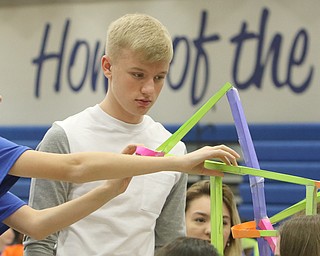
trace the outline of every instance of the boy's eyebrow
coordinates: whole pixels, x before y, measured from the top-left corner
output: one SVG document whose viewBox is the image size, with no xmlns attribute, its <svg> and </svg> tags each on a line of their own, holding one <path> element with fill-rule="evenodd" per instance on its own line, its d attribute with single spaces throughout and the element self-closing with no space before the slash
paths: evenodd
<svg viewBox="0 0 320 256">
<path fill-rule="evenodd" d="M 145 70 L 139 67 L 132 67 L 129 69 L 134 69 L 139 71 L 143 71 Z"/>
<path fill-rule="evenodd" d="M 145 69 L 138 67 L 132 67 L 129 69 L 143 72 L 145 72 Z M 162 71 L 157 74 L 166 74 L 169 72 L 166 70 L 164 71 Z"/>
</svg>

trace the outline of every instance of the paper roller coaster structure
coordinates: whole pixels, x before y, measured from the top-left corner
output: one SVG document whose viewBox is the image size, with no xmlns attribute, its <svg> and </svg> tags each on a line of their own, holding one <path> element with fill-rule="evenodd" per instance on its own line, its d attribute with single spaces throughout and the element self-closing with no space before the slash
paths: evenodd
<svg viewBox="0 0 320 256">
<path fill-rule="evenodd" d="M 207 161 L 204 163 L 206 168 L 239 175 L 249 175 L 253 206 L 255 220 L 237 225 L 232 227 L 232 233 L 234 238 L 246 238 L 244 237 L 258 238 L 260 256 L 266 256 L 271 255 L 271 251 L 274 252 L 276 245 L 276 241 L 277 231 L 273 229 L 273 225 L 306 208 L 306 214 L 311 215 L 316 214 L 317 201 L 320 201 L 320 193 L 316 193 L 320 187 L 320 182 L 306 178 L 269 171 L 261 170 L 259 164 L 244 113 L 237 90 L 231 87 L 226 93 L 228 98 L 234 121 L 240 145 L 243 155 L 245 163 L 247 167 L 241 166 L 228 166 L 219 162 Z M 264 188 L 264 178 L 302 185 L 306 186 L 306 199 L 280 212 L 269 219 L 267 215 Z M 211 193 L 211 203 L 215 206 L 211 212 L 211 235 L 212 242 L 218 250 L 221 255 L 223 255 L 222 216 L 222 177 L 210 177 Z"/>
<path fill-rule="evenodd" d="M 232 233 L 234 238 L 257 238 L 259 247 L 259 252 L 261 256 L 268 256 L 275 251 L 277 231 L 273 229 L 273 225 L 298 212 L 306 208 L 306 215 L 311 215 L 316 214 L 316 210 L 317 202 L 320 201 L 320 193 L 316 193 L 320 187 L 320 181 L 269 171 L 261 170 L 259 164 L 247 123 L 237 90 L 228 82 L 215 94 L 190 118 L 171 136 L 154 151 L 139 147 L 136 154 L 144 155 L 163 156 L 169 154 L 170 150 L 191 130 L 212 107 L 226 94 L 230 106 L 236 129 L 240 146 L 243 154 L 244 162 L 246 166 L 228 166 L 222 163 L 209 160 L 205 162 L 205 168 L 238 175 L 249 175 L 249 179 L 252 197 L 254 217 L 255 221 L 246 222 L 232 227 Z M 301 201 L 277 214 L 270 218 L 267 215 L 264 188 L 264 178 L 303 185 L 306 186 L 306 199 Z M 217 249 L 220 255 L 223 255 L 223 226 L 222 209 L 223 205 L 222 196 L 222 177 L 218 177 L 210 176 L 211 210 L 211 242 Z"/>
</svg>

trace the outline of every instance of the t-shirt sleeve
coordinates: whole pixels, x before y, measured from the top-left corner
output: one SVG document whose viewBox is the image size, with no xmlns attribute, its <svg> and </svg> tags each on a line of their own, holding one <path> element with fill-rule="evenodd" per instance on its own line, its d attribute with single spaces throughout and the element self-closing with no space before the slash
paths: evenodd
<svg viewBox="0 0 320 256">
<path fill-rule="evenodd" d="M 6 193 L 15 183 L 19 178 L 19 177 L 9 175 L 8 173 L 14 164 L 21 155 L 22 153 L 31 148 L 29 148 L 25 146 L 21 146 L 14 143 L 1 137 L 0 138 L 0 191 L 0 197 Z"/>
<path fill-rule="evenodd" d="M 11 193 L 9 191 L 2 196 L 0 198 L 0 221 L 1 219 L 0 226 L 0 235 L 6 231 L 9 227 L 1 222 L 3 222 L 3 221 L 15 212 L 24 205 L 26 205 L 26 203 Z"/>
</svg>

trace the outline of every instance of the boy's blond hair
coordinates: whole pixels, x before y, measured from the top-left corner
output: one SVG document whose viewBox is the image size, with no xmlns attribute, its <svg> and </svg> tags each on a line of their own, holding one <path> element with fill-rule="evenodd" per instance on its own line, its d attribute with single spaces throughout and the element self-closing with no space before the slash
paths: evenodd
<svg viewBox="0 0 320 256">
<path fill-rule="evenodd" d="M 128 14 L 123 16 L 111 23 L 108 29 L 107 36 L 105 53 L 112 61 L 116 61 L 118 55 L 120 55 L 122 49 L 128 49 L 139 55 L 143 60 L 151 63 L 158 62 L 171 62 L 173 55 L 173 48 L 171 36 L 165 26 L 155 18 L 145 14 Z"/>
</svg>

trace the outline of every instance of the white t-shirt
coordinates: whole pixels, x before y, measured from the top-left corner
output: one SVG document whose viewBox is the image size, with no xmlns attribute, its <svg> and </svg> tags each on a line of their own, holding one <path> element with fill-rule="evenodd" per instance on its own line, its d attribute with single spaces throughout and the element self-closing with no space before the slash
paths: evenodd
<svg viewBox="0 0 320 256">
<path fill-rule="evenodd" d="M 158 245 L 176 237 L 185 234 L 184 225 L 184 207 L 186 178 L 180 180 L 184 175 L 178 172 L 170 171 L 134 177 L 125 193 L 118 196 L 92 214 L 60 232 L 58 239 L 57 255 L 69 256 L 74 255 L 81 256 L 96 255 L 121 255 L 126 256 L 130 255 L 153 256 L 156 236 L 160 241 Z M 155 149 L 171 135 L 162 125 L 154 121 L 149 116 L 145 116 L 142 122 L 138 124 L 128 124 L 113 118 L 102 111 L 103 110 L 97 105 L 57 123 L 65 132 L 69 143 L 70 152 L 99 151 L 115 152 L 120 153 L 128 144 L 139 143 L 151 149 Z M 86 193 L 104 181 L 98 181 L 82 184 L 72 184 L 69 189 L 68 200 L 76 198 Z M 177 155 L 186 154 L 186 146 L 180 142 L 170 153 Z M 156 225 L 160 225 L 159 233 L 155 234 Z M 164 217 L 159 218 L 162 213 Z"/>
</svg>

